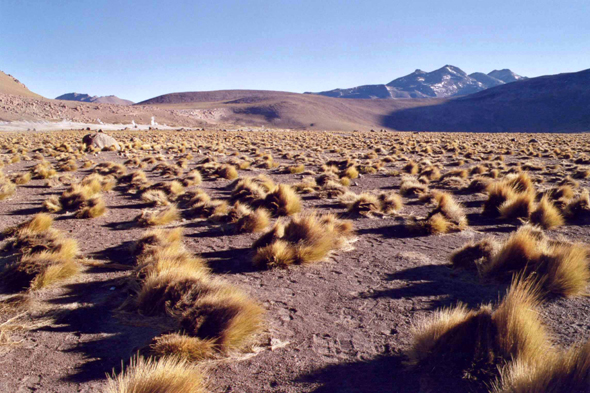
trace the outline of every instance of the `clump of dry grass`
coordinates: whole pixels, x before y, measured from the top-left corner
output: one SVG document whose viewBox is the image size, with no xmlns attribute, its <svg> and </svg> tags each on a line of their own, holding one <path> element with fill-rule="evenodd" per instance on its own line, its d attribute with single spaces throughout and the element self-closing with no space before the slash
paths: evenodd
<svg viewBox="0 0 590 393">
<path fill-rule="evenodd" d="M 16 186 L 13 182 L 6 178 L 4 178 L 0 176 L 0 200 L 3 200 L 13 195 L 16 191 Z"/>
<path fill-rule="evenodd" d="M 239 348 L 250 340 L 262 325 L 262 308 L 240 291 L 226 283 L 211 277 L 204 261 L 188 252 L 182 245 L 182 236 L 180 230 L 168 231 L 157 230 L 148 232 L 137 242 L 134 252 L 137 256 L 136 281 L 137 295 L 131 305 L 144 315 L 168 315 L 176 321 L 184 333 L 180 335 L 175 333 L 160 337 L 152 345 L 152 353 L 161 356 L 168 355 L 181 356 L 186 359 L 194 360 L 211 357 L 217 354 Z"/>
<path fill-rule="evenodd" d="M 168 182 L 162 182 L 156 183 L 150 186 L 149 186 L 148 190 L 160 190 L 164 192 L 170 200 L 175 201 L 179 197 L 184 194 L 185 190 L 183 184 L 176 180 Z"/>
<path fill-rule="evenodd" d="M 525 360 L 518 360 L 503 369 L 500 380 L 494 384 L 492 391 L 496 393 L 535 393 L 539 392 L 556 393 L 587 392 L 590 378 L 590 340 L 583 345 L 578 345 L 558 354 L 547 353 L 542 361 L 529 363 Z"/>
<path fill-rule="evenodd" d="M 96 218 L 101 216 L 105 214 L 107 210 L 106 204 L 101 196 L 97 195 L 90 198 L 84 206 L 76 212 L 75 216 L 78 218 Z"/>
<path fill-rule="evenodd" d="M 499 182 L 494 182 L 487 187 L 488 198 L 485 202 L 483 208 L 483 214 L 485 214 L 496 217 L 500 215 L 500 207 L 509 200 L 514 199 L 515 193 L 512 188 L 503 183 Z"/>
<path fill-rule="evenodd" d="M 14 251 L 22 255 L 19 259 L 7 265 L 0 275 L 1 281 L 7 290 L 13 292 L 26 289 L 35 290 L 43 288 L 68 278 L 78 273 L 80 267 L 75 260 L 78 253 L 78 248 L 75 240 L 67 238 L 59 231 L 51 228 L 52 220 L 50 216 L 40 213 L 31 219 L 5 232 L 12 237 L 7 244 L 7 249 Z"/>
<path fill-rule="evenodd" d="M 236 233 L 255 233 L 264 231 L 270 225 L 270 214 L 265 208 L 259 208 L 254 210 L 245 205 L 236 202 L 227 215 L 227 219 L 229 223 L 234 225 Z"/>
<path fill-rule="evenodd" d="M 223 200 L 212 200 L 205 194 L 189 202 L 189 209 L 185 212 L 188 217 L 210 218 L 217 217 L 221 217 L 227 214 L 229 210 L 229 206 L 227 202 Z"/>
<path fill-rule="evenodd" d="M 403 206 L 403 202 L 400 196 L 395 193 L 381 193 L 377 195 L 367 192 L 358 195 L 350 193 L 341 195 L 341 202 L 347 206 L 349 213 L 370 217 L 377 215 L 390 215 L 399 212 Z"/>
<path fill-rule="evenodd" d="M 302 210 L 302 202 L 300 197 L 291 186 L 284 184 L 279 184 L 275 189 L 268 193 L 261 204 L 275 215 L 282 216 L 289 216 L 297 213 Z"/>
<path fill-rule="evenodd" d="M 190 363 L 186 360 L 180 359 L 173 357 L 165 357 L 158 359 L 145 359 L 141 357 L 133 358 L 131 363 L 124 372 L 117 376 L 113 375 L 108 377 L 108 383 L 106 388 L 106 392 L 111 393 L 150 393 L 161 392 L 204 393 L 208 391 L 201 370 L 195 365 Z"/>
<path fill-rule="evenodd" d="M 502 219 L 525 219 L 529 217 L 534 209 L 534 205 L 535 195 L 529 192 L 519 193 L 514 195 L 499 206 L 498 210 Z"/>
<path fill-rule="evenodd" d="M 160 189 L 156 190 L 155 188 L 151 190 L 147 190 L 141 194 L 141 200 L 152 206 L 169 206 L 170 202 L 167 195 L 164 191 Z"/>
<path fill-rule="evenodd" d="M 451 194 L 443 192 L 433 192 L 432 197 L 437 206 L 424 218 L 418 218 L 410 217 L 406 222 L 405 226 L 408 231 L 420 235 L 429 235 L 442 234 L 450 232 L 462 231 L 467 228 L 468 224 L 467 218 L 462 205 L 455 201 Z"/>
<path fill-rule="evenodd" d="M 569 297 L 583 295 L 590 280 L 590 258 L 588 248 L 583 244 L 552 240 L 547 238 L 540 229 L 526 225 L 510 235 L 504 242 L 498 243 L 491 239 L 485 239 L 478 243 L 468 245 L 453 254 L 452 261 L 455 266 L 477 269 L 482 276 L 499 278 L 510 277 L 516 274 L 532 279 L 539 283 L 539 288 L 544 292 L 559 296 Z"/>
<path fill-rule="evenodd" d="M 52 177 L 56 175 L 58 173 L 57 172 L 53 167 L 50 162 L 46 161 L 42 161 L 34 166 L 32 170 L 32 172 L 33 178 L 40 179 L 47 179 Z"/>
<path fill-rule="evenodd" d="M 208 339 L 202 339 L 182 334 L 174 333 L 158 336 L 150 346 L 150 352 L 156 356 L 161 357 L 173 354 L 174 356 L 190 362 L 196 362 L 215 357 L 217 353 L 217 345 L 214 340 Z"/>
<path fill-rule="evenodd" d="M 258 182 L 252 178 L 245 178 L 239 180 L 235 185 L 233 189 L 231 198 L 232 202 L 239 201 L 244 203 L 253 204 L 257 201 L 262 200 L 266 197 L 267 190 Z M 274 183 L 273 186 L 274 189 Z"/>
<path fill-rule="evenodd" d="M 305 170 L 305 165 L 303 164 L 300 164 L 296 165 L 288 166 L 286 169 L 287 174 L 288 173 L 295 174 L 299 174 L 304 172 Z"/>
<path fill-rule="evenodd" d="M 483 213 L 492 216 L 500 216 L 505 219 L 527 218 L 532 211 L 536 192 L 532 180 L 526 172 L 519 172 L 521 173 L 508 175 L 503 179 L 490 184 L 487 189 L 488 199 L 484 204 Z"/>
<path fill-rule="evenodd" d="M 352 222 L 340 220 L 332 215 L 319 215 L 313 212 L 296 216 L 285 226 L 279 223 L 269 232 L 256 241 L 252 246 L 256 251 L 253 261 L 254 265 L 260 268 L 287 267 L 293 264 L 306 264 L 320 261 L 327 257 L 330 252 L 343 247 L 352 239 Z"/>
<path fill-rule="evenodd" d="M 264 311 L 257 303 L 238 291 L 230 287 L 225 287 L 218 291 L 213 291 L 197 299 L 194 305 L 184 312 L 179 322 L 183 330 L 190 335 L 202 338 L 214 338 L 216 345 L 226 351 L 241 348 L 260 328 Z"/>
<path fill-rule="evenodd" d="M 565 217 L 569 220 L 576 221 L 583 221 L 587 219 L 590 215 L 590 194 L 587 189 L 569 201 L 565 207 L 563 213 Z"/>
<path fill-rule="evenodd" d="M 530 222 L 534 225 L 540 226 L 544 229 L 552 229 L 556 227 L 564 225 L 564 218 L 559 210 L 547 196 L 543 196 L 537 205 L 530 215 Z"/>
<path fill-rule="evenodd" d="M 144 255 L 161 248 L 167 248 L 173 246 L 177 247 L 181 245 L 182 235 L 182 228 L 176 228 L 170 230 L 156 229 L 145 232 L 139 240 L 135 243 L 133 251 L 134 255 Z"/>
<path fill-rule="evenodd" d="M 42 232 L 46 231 L 51 227 L 53 223 L 53 219 L 50 215 L 43 213 L 38 213 L 30 219 L 16 226 L 8 228 L 3 231 L 3 236 L 13 236 L 22 231 L 27 230 L 33 232 Z"/>
<path fill-rule="evenodd" d="M 314 178 L 312 177 L 305 177 L 307 178 L 303 178 L 301 182 L 294 184 L 293 187 L 295 191 L 301 194 L 307 194 L 315 192 L 318 188 L 318 186 Z"/>
<path fill-rule="evenodd" d="M 421 183 L 413 177 L 403 177 L 402 180 L 399 191 L 402 196 L 419 196 L 428 192 L 428 185 Z"/>
<path fill-rule="evenodd" d="M 153 211 L 147 210 L 143 210 L 135 219 L 139 226 L 155 226 L 166 225 L 171 223 L 180 219 L 180 214 L 176 206 L 177 205 L 170 205 L 162 209 Z"/>
<path fill-rule="evenodd" d="M 88 184 L 84 185 L 79 184 L 75 184 L 65 190 L 59 198 L 59 202 L 64 209 L 69 209 L 76 210 L 83 206 L 87 203 L 89 199 L 99 193 L 101 189 L 100 182 L 94 181 Z"/>
<path fill-rule="evenodd" d="M 15 175 L 14 175 L 12 180 L 14 184 L 21 185 L 23 185 L 29 183 L 32 177 L 32 176 L 31 172 L 27 172 Z"/>
<path fill-rule="evenodd" d="M 483 305 L 473 311 L 462 305 L 437 312 L 434 316 L 418 325 L 414 330 L 414 342 L 407 354 L 412 364 L 428 376 L 431 387 L 446 390 L 451 387 L 457 391 L 486 391 L 488 386 L 498 378 L 500 370 L 516 360 L 532 364 L 542 361 L 552 350 L 548 335 L 539 318 L 536 308 L 539 302 L 535 287 L 525 282 L 513 282 L 512 286 L 498 307 L 494 310 L 491 305 Z"/>
<path fill-rule="evenodd" d="M 202 182 L 202 176 L 201 174 L 198 170 L 194 169 L 196 170 L 191 170 L 183 180 L 183 184 L 185 187 L 196 186 L 200 185 Z"/>
<path fill-rule="evenodd" d="M 489 261 L 497 252 L 500 246 L 493 238 L 486 238 L 478 242 L 469 242 L 459 249 L 454 251 L 451 256 L 450 259 L 454 267 L 461 268 L 467 270 L 471 270 L 479 272 L 481 270 L 481 266 L 489 262 Z"/>
<path fill-rule="evenodd" d="M 54 195 L 45 200 L 42 204 L 43 208 L 47 211 L 52 213 L 56 213 L 61 211 L 63 210 L 63 206 L 61 204 L 59 196 L 55 195 Z"/>
<path fill-rule="evenodd" d="M 235 166 L 227 164 L 223 164 L 216 169 L 215 174 L 219 177 L 226 179 L 231 180 L 237 179 L 239 176 L 238 172 Z"/>
</svg>

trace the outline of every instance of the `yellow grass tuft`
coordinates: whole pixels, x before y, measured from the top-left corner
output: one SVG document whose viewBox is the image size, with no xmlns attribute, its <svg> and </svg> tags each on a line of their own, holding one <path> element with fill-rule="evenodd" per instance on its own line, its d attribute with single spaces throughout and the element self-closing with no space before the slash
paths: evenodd
<svg viewBox="0 0 590 393">
<path fill-rule="evenodd" d="M 263 236 L 252 245 L 256 252 L 253 261 L 254 265 L 260 268 L 287 267 L 292 264 L 306 264 L 320 261 L 326 258 L 332 250 L 344 247 L 352 235 L 352 223 L 348 221 L 343 221 L 330 214 L 322 216 L 313 212 L 296 216 L 285 226 L 278 224 L 269 232 Z"/>
<path fill-rule="evenodd" d="M 552 350 L 548 336 L 536 310 L 538 299 L 536 288 L 529 283 L 515 281 L 507 294 L 495 311 L 490 305 L 482 305 L 476 310 L 469 310 L 463 305 L 437 312 L 434 316 L 418 325 L 414 330 L 414 341 L 407 353 L 411 363 L 419 368 L 427 375 L 432 389 L 447 389 L 452 386 L 455 391 L 481 391 L 495 381 L 502 369 L 514 361 L 522 361 L 532 364 L 542 361 Z"/>
<path fill-rule="evenodd" d="M 537 225 L 545 229 L 552 229 L 564 225 L 564 219 L 560 211 L 555 206 L 547 196 L 543 196 L 537 205 L 530 215 L 530 222 L 535 225 Z"/>
<path fill-rule="evenodd" d="M 153 393 L 157 392 L 168 393 L 206 393 L 207 389 L 201 372 L 196 365 L 192 364 L 187 361 L 173 357 L 165 357 L 157 360 L 153 359 L 145 359 L 141 357 L 133 358 L 131 363 L 122 374 L 117 376 L 113 375 L 108 377 L 108 383 L 106 389 L 106 393 Z"/>
<path fill-rule="evenodd" d="M 104 201 L 101 196 L 94 196 L 89 199 L 84 207 L 77 211 L 75 216 L 78 218 L 96 218 L 101 216 L 105 214 L 107 210 L 106 205 Z"/>
<path fill-rule="evenodd" d="M 289 216 L 299 212 L 302 210 L 302 202 L 300 197 L 291 186 L 284 184 L 279 184 L 273 191 L 268 194 L 264 200 L 264 206 L 273 213 L 279 216 Z"/>
<path fill-rule="evenodd" d="M 202 339 L 181 334 L 173 333 L 157 337 L 150 346 L 151 353 L 158 357 L 173 356 L 191 362 L 196 362 L 215 357 L 217 349 L 215 340 Z"/>
<path fill-rule="evenodd" d="M 180 213 L 175 205 L 171 205 L 161 210 L 153 211 L 144 210 L 140 215 L 138 215 L 135 219 L 140 226 L 155 226 L 166 225 L 171 223 L 180 219 Z"/>
</svg>

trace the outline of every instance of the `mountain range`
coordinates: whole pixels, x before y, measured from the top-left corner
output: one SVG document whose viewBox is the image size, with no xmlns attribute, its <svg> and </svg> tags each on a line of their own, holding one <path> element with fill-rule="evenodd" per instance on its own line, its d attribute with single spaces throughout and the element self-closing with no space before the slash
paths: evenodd
<svg viewBox="0 0 590 393">
<path fill-rule="evenodd" d="M 177 92 L 155 97 L 130 106 L 101 104 L 93 102 L 48 100 L 32 92 L 14 78 L 0 72 L 0 121 L 52 121 L 63 119 L 74 121 L 93 122 L 99 117 L 103 122 L 129 124 L 133 120 L 140 124 L 148 124 L 154 115 L 159 123 L 175 127 L 201 127 L 205 125 L 220 128 L 251 127 L 320 130 L 358 130 L 381 129 L 408 131 L 518 132 L 590 132 L 590 70 L 531 78 L 523 78 L 508 70 L 493 71 L 488 74 L 478 73 L 467 75 L 454 67 L 447 66 L 430 73 L 418 71 L 385 85 L 389 90 L 403 91 L 405 99 L 363 99 L 346 99 L 329 97 L 317 94 L 302 94 L 278 91 L 238 90 Z M 487 87 L 471 95 L 466 93 Z"/>
<path fill-rule="evenodd" d="M 58 100 L 77 101 L 82 102 L 103 103 L 107 104 L 126 105 L 131 105 L 135 104 L 132 101 L 119 98 L 113 95 L 105 96 L 91 96 L 87 94 L 79 93 L 74 92 L 61 95 L 54 99 Z"/>
<path fill-rule="evenodd" d="M 338 98 L 363 99 L 385 99 L 408 98 L 440 98 L 462 96 L 471 94 L 504 84 L 526 79 L 527 78 L 516 74 L 509 69 L 495 70 L 487 74 L 479 72 L 468 74 L 459 68 L 451 65 L 447 65 L 431 72 L 426 72 L 419 69 L 408 75 L 395 79 L 387 84 L 367 85 L 344 89 L 337 89 L 316 93 L 306 93 Z"/>
</svg>

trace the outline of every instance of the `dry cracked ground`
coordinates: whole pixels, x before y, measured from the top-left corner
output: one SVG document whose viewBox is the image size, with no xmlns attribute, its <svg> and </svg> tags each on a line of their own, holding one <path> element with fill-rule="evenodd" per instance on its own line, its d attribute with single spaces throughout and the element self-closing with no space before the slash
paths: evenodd
<svg viewBox="0 0 590 393">
<path fill-rule="evenodd" d="M 135 263 L 132 246 L 149 228 L 138 225 L 137 216 L 150 206 L 121 178 L 138 170 L 146 173 L 145 184 L 180 182 L 195 168 L 203 175 L 201 184 L 187 186 L 168 199 L 176 199 L 181 217 L 160 227 L 164 229 L 182 228 L 184 247 L 207 262 L 213 276 L 244 292 L 264 309 L 263 323 L 244 346 L 199 362 L 210 392 L 389 392 L 452 391 L 457 381 L 450 375 L 432 384 L 423 368 L 409 365 L 408 353 L 414 342 L 413 328 L 440 310 L 461 303 L 470 307 L 502 301 L 511 280 L 483 277 L 476 272 L 452 267 L 450 255 L 466 243 L 490 237 L 501 241 L 530 221 L 530 211 L 515 217 L 497 217 L 481 214 L 488 195 L 486 189 L 469 188 L 473 180 L 484 179 L 485 185 L 527 172 L 537 194 L 535 200 L 562 184 L 571 184 L 571 200 L 582 197 L 590 179 L 590 139 L 585 135 L 548 135 L 404 133 L 383 132 L 361 133 L 174 131 L 112 132 L 124 150 L 82 151 L 82 132 L 7 133 L 0 136 L 3 182 L 16 186 L 0 203 L 0 231 L 13 227 L 47 210 L 42 204 L 97 171 L 114 185 L 99 193 L 107 210 L 97 218 L 77 218 L 73 208 L 49 213 L 61 235 L 78 241 L 80 273 L 40 289 L 22 289 L 17 295 L 29 298 L 27 305 L 2 313 L 1 392 L 93 392 L 106 390 L 107 374 L 120 373 L 137 353 L 144 355 L 152 340 L 167 331 L 159 320 L 131 312 L 133 318 L 120 312 L 121 306 L 136 295 L 130 285 Z M 316 262 L 264 269 L 253 264 L 253 244 L 263 233 L 238 233 L 224 218 L 190 215 L 180 195 L 200 189 L 213 200 L 230 202 L 237 181 L 265 174 L 275 184 L 287 184 L 299 191 L 303 212 L 332 213 L 353 223 L 355 235 Z M 590 303 L 583 294 L 547 296 L 538 307 L 540 318 L 550 335 L 552 346 L 564 348 L 587 340 L 590 327 Z M 448 193 L 463 209 L 468 225 L 452 225 L 438 233 L 421 220 L 437 207 L 436 191 Z M 567 201 L 563 203 L 564 224 L 544 231 L 551 238 L 586 243 L 590 230 L 581 212 L 567 217 Z M 400 195 L 403 206 L 384 212 L 372 198 L 358 202 L 359 196 L 363 193 Z M 40 163 L 57 171 L 46 178 L 16 179 L 32 171 Z M 2 253 L 3 268 L 14 263 L 14 250 Z M 219 169 L 229 165 L 237 172 L 238 178 Z M 4 290 L 4 302 L 16 293 Z M 346 170 L 351 167 L 360 173 L 358 177 Z M 7 235 L 3 243 L 6 249 L 11 241 Z M 286 215 L 279 220 L 287 222 L 293 217 Z"/>
</svg>

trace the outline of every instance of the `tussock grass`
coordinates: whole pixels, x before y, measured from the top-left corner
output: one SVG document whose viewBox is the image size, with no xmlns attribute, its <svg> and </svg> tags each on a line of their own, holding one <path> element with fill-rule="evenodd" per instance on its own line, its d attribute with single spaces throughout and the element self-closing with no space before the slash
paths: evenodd
<svg viewBox="0 0 590 393">
<path fill-rule="evenodd" d="M 530 222 L 534 225 L 536 225 L 545 229 L 552 229 L 564 225 L 565 221 L 560 211 L 547 196 L 543 196 L 537 205 L 530 215 Z"/>
<path fill-rule="evenodd" d="M 209 218 L 218 217 L 222 217 L 226 215 L 230 209 L 228 203 L 223 200 L 210 200 L 208 196 L 204 197 L 199 197 L 196 202 L 190 205 L 189 209 L 186 212 L 186 216 L 190 217 Z"/>
<path fill-rule="evenodd" d="M 56 213 L 61 211 L 63 210 L 63 206 L 61 204 L 59 196 L 55 195 L 54 195 L 45 200 L 42 204 L 43 208 L 47 211 L 52 213 Z"/>
<path fill-rule="evenodd" d="M 359 195 L 351 194 L 343 194 L 341 197 L 341 202 L 347 206 L 349 213 L 356 215 L 371 217 L 377 214 L 382 215 L 387 215 L 394 214 L 400 211 L 403 206 L 403 202 L 400 196 L 395 193 L 381 193 L 377 195 L 365 192 Z"/>
<path fill-rule="evenodd" d="M 204 393 L 208 390 L 205 384 L 202 373 L 196 365 L 192 364 L 185 360 L 172 357 L 165 357 L 158 359 L 145 359 L 141 357 L 133 358 L 131 363 L 122 374 L 109 376 L 106 391 L 108 393 L 153 393 L 157 392 L 168 393 L 176 392 L 181 393 Z"/>
<path fill-rule="evenodd" d="M 402 180 L 399 191 L 402 196 L 419 196 L 428 192 L 428 186 L 411 177 L 405 177 L 407 178 L 402 178 Z"/>
<path fill-rule="evenodd" d="M 29 183 L 32 177 L 32 176 L 31 172 L 25 172 L 27 173 L 22 173 L 14 176 L 13 181 L 15 184 L 19 185 L 23 185 Z"/>
<path fill-rule="evenodd" d="M 491 238 L 486 238 L 478 242 L 471 242 L 466 244 L 462 247 L 451 254 L 450 260 L 454 267 L 461 268 L 467 270 L 480 271 L 482 265 L 487 264 L 497 252 L 499 248 L 500 244 Z"/>
<path fill-rule="evenodd" d="M 488 198 L 485 202 L 483 208 L 483 214 L 491 216 L 496 217 L 500 216 L 500 207 L 509 200 L 512 200 L 516 194 L 512 188 L 505 184 L 501 182 L 494 182 L 488 186 L 486 190 L 488 194 Z"/>
<path fill-rule="evenodd" d="M 185 312 L 179 322 L 182 328 L 187 334 L 204 339 L 213 340 L 220 349 L 228 351 L 240 348 L 250 340 L 254 334 L 258 332 L 262 326 L 263 309 L 255 302 L 240 292 L 230 287 L 226 287 L 221 290 L 208 293 L 196 300 L 195 304 Z"/>
<path fill-rule="evenodd" d="M 154 189 L 146 191 L 141 194 L 141 200 L 146 203 L 152 206 L 169 206 L 170 202 L 166 193 L 162 190 L 157 190 Z"/>
<path fill-rule="evenodd" d="M 184 335 L 173 333 L 158 339 L 153 343 L 151 351 L 158 356 L 172 355 L 194 360 L 212 356 L 216 354 L 240 348 L 252 339 L 262 326 L 263 309 L 242 292 L 230 285 L 211 277 L 204 261 L 186 251 L 182 244 L 182 235 L 180 231 L 167 231 L 156 230 L 146 233 L 137 243 L 133 252 L 137 255 L 136 276 L 134 286 L 138 294 L 131 304 L 139 313 L 146 315 L 168 315 L 176 321 Z"/>
<path fill-rule="evenodd" d="M 46 231 L 51 227 L 53 223 L 53 219 L 50 215 L 43 213 L 38 213 L 30 219 L 18 225 L 4 230 L 3 233 L 4 236 L 14 236 L 18 233 L 24 230 L 35 232 L 42 232 Z"/>
<path fill-rule="evenodd" d="M 590 341 L 583 345 L 578 345 L 558 354 L 550 353 L 546 354 L 542 361 L 530 363 L 524 360 L 518 360 L 502 370 L 501 380 L 494 384 L 492 392 L 497 393 L 557 393 L 584 392 L 588 391 L 590 376 Z"/>
<path fill-rule="evenodd" d="M 180 219 L 180 213 L 175 205 L 170 205 L 164 209 L 153 211 L 143 210 L 135 219 L 139 226 L 145 226 L 143 227 L 166 225 L 171 223 Z"/>
<path fill-rule="evenodd" d="M 186 187 L 193 186 L 197 186 L 201 184 L 202 182 L 202 176 L 201 174 L 198 170 L 194 169 L 196 170 L 191 170 L 183 180 L 183 185 Z"/>
<path fill-rule="evenodd" d="M 11 293 L 32 289 L 30 290 L 40 289 L 74 275 L 79 271 L 76 263 L 70 260 L 62 258 L 59 254 L 47 252 L 41 252 L 34 254 L 25 256 L 21 259 L 6 266 L 0 275 L 2 279 L 4 288 Z"/>
<path fill-rule="evenodd" d="M 304 177 L 301 182 L 295 184 L 293 187 L 295 191 L 301 194 L 307 194 L 315 192 L 318 188 L 318 186 L 314 178 L 312 177 Z"/>
<path fill-rule="evenodd" d="M 590 280 L 590 257 L 588 248 L 583 244 L 552 240 L 547 238 L 540 229 L 531 226 L 525 225 L 508 237 L 504 242 L 498 243 L 491 239 L 485 239 L 477 244 L 470 243 L 452 255 L 451 260 L 456 267 L 475 269 L 484 277 L 493 277 L 501 279 L 507 276 L 520 275 L 535 281 L 539 284 L 539 290 L 558 296 L 569 297 L 583 295 Z"/>
<path fill-rule="evenodd" d="M 155 356 L 162 357 L 172 354 L 176 357 L 191 362 L 196 362 L 215 357 L 217 354 L 217 346 L 214 340 L 208 340 L 175 333 L 158 336 L 150 346 L 150 350 Z"/>
<path fill-rule="evenodd" d="M 462 205 L 455 201 L 451 194 L 440 192 L 433 192 L 432 198 L 436 204 L 435 208 L 424 218 L 419 218 L 411 217 L 406 220 L 405 227 L 409 232 L 418 235 L 433 235 L 461 231 L 467 228 L 468 224 L 467 218 Z"/>
<path fill-rule="evenodd" d="M 15 194 L 16 190 L 16 185 L 12 182 L 6 178 L 2 178 L 1 180 L 0 178 L 0 200 L 3 200 Z"/>
<path fill-rule="evenodd" d="M 235 205 L 228 214 L 230 223 L 234 224 L 236 232 L 241 233 L 252 233 L 261 232 L 267 229 L 270 224 L 270 214 L 265 208 L 260 208 L 253 210 L 243 205 Z M 235 215 L 231 213 L 236 212 Z"/>
<path fill-rule="evenodd" d="M 253 261 L 255 266 L 265 269 L 276 267 L 287 267 L 292 264 L 306 264 L 320 261 L 326 258 L 331 251 L 344 247 L 351 237 L 353 229 L 350 221 L 339 220 L 334 215 L 325 215 L 321 216 L 314 212 L 294 216 L 291 221 L 285 226 L 279 223 L 269 232 L 256 241 L 252 246 L 256 251 Z"/>
<path fill-rule="evenodd" d="M 280 184 L 273 190 L 267 194 L 262 204 L 266 208 L 274 214 L 280 216 L 289 216 L 298 213 L 302 210 L 302 203 L 301 199 L 294 189 L 290 186 L 285 184 Z"/>
<path fill-rule="evenodd" d="M 82 219 L 91 218 L 96 218 L 101 216 L 105 214 L 107 210 L 106 204 L 100 195 L 94 196 L 90 198 L 87 202 L 84 207 L 77 211 L 75 215 L 78 218 L 84 218 Z"/>
<path fill-rule="evenodd" d="M 538 295 L 534 286 L 529 283 L 515 281 L 505 297 L 495 310 L 491 305 L 483 305 L 472 311 L 463 305 L 439 311 L 429 319 L 425 320 L 414 329 L 414 338 L 412 346 L 407 352 L 410 362 L 429 377 L 430 388 L 446 389 L 452 386 L 455 391 L 487 391 L 487 387 L 499 377 L 499 371 L 514 361 L 521 361 L 531 365 L 544 359 L 552 350 L 548 335 L 538 316 Z"/>
<path fill-rule="evenodd" d="M 588 190 L 584 190 L 584 191 L 570 201 L 565 207 L 563 215 L 569 220 L 576 221 L 582 221 L 588 218 L 590 214 L 590 194 Z"/>
<path fill-rule="evenodd" d="M 521 218 L 524 219 L 528 218 L 531 214 L 534 208 L 535 194 L 528 192 L 526 193 L 520 193 L 513 196 L 500 205 L 499 209 L 500 217 L 503 219 L 517 219 Z"/>
</svg>

